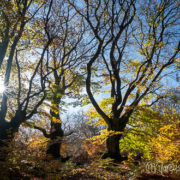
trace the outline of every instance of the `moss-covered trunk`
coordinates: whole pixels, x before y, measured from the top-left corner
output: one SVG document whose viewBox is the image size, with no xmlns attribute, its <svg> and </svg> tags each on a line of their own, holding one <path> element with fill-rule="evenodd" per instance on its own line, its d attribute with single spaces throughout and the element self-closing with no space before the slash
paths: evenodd
<svg viewBox="0 0 180 180">
<path fill-rule="evenodd" d="M 61 99 L 56 97 L 54 97 L 51 106 L 51 111 L 50 109 L 51 119 L 51 123 L 50 138 L 50 142 L 49 140 L 47 151 L 47 155 L 49 155 L 56 159 L 62 157 L 60 156 L 60 152 L 62 141 L 62 139 L 64 135 L 64 133 L 61 126 L 62 126 L 62 124 L 60 120 L 59 109 L 59 104 Z"/>
</svg>

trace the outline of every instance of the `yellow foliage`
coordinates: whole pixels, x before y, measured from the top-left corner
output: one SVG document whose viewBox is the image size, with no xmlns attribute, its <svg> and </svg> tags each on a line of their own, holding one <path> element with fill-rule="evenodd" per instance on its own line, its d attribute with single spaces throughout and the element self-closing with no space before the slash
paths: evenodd
<svg viewBox="0 0 180 180">
<path fill-rule="evenodd" d="M 59 107 L 55 104 L 51 104 L 51 111 L 55 113 L 55 114 L 59 114 Z"/>
<path fill-rule="evenodd" d="M 55 117 L 52 117 L 51 121 L 54 123 L 61 123 L 61 120 Z"/>
<path fill-rule="evenodd" d="M 179 158 L 180 160 L 180 151 L 179 153 L 180 145 L 180 139 L 179 141 L 180 136 L 180 132 L 179 128 L 180 122 L 177 123 L 171 124 L 170 124 L 163 126 L 159 131 L 159 136 L 156 138 L 152 138 L 151 147 L 152 145 L 153 152 L 156 160 L 164 162 L 173 161 L 178 161 Z"/>
<path fill-rule="evenodd" d="M 93 126 L 94 125 L 96 126 L 101 125 L 105 126 L 107 125 L 103 118 L 99 115 L 93 106 L 88 110 L 89 111 L 85 114 L 88 116 L 88 119 L 87 123 L 92 123 Z M 112 105 L 114 102 L 114 98 L 104 98 L 103 100 L 99 102 L 99 105 L 101 108 L 107 115 L 108 116 L 110 117 L 111 116 L 111 112 L 110 114 Z M 95 120 L 95 122 L 91 122 Z"/>
<path fill-rule="evenodd" d="M 98 132 L 100 132 L 100 135 L 94 136 L 91 138 L 87 140 L 91 140 L 95 143 L 99 145 L 104 143 L 107 139 L 108 137 L 116 135 L 123 134 L 123 132 L 118 131 L 108 130 L 107 128 L 105 129 L 104 129 Z"/>
</svg>

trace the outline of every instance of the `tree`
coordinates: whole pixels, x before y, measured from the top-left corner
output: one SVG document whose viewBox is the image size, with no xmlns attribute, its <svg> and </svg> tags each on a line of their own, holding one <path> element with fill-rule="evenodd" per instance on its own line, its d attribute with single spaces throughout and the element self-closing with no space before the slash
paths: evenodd
<svg viewBox="0 0 180 180">
<path fill-rule="evenodd" d="M 62 120 L 60 116 L 62 112 L 61 108 L 63 105 L 63 98 L 68 97 L 73 97 L 77 96 L 80 97 L 80 92 L 81 88 L 84 84 L 84 79 L 83 74 L 80 73 L 81 71 L 82 64 L 85 60 L 86 54 L 89 50 L 84 45 L 83 38 L 85 30 L 81 19 L 76 21 L 76 18 L 74 12 L 72 12 L 72 8 L 64 1 L 57 1 L 53 3 L 51 17 L 53 17 L 53 21 L 51 21 L 51 27 L 56 27 L 56 37 L 51 45 L 48 50 L 48 64 L 44 64 L 44 72 L 49 75 L 47 80 L 48 86 L 48 94 L 46 98 L 46 107 L 50 110 L 50 114 L 42 109 L 42 111 L 39 111 L 39 114 L 43 114 L 50 122 L 50 133 L 47 133 L 47 130 L 42 127 L 38 126 L 33 123 L 26 123 L 32 127 L 41 130 L 45 136 L 45 137 L 50 139 L 47 151 L 47 154 L 51 155 L 54 158 L 61 158 L 60 154 L 60 150 L 62 141 L 64 134 L 62 127 Z M 55 7 L 61 7 L 58 9 Z M 70 135 L 73 132 L 69 132 Z"/>
<path fill-rule="evenodd" d="M 13 59 L 17 45 L 21 38 L 25 29 L 25 27 L 36 14 L 41 7 L 43 3 L 38 5 L 38 7 L 34 8 L 36 10 L 31 10 L 32 8 L 30 7 L 35 6 L 36 1 L 30 1 L 26 0 L 22 2 L 16 1 L 13 2 L 9 1 L 3 1 L 0 8 L 1 8 L 1 24 L 2 26 L 0 36 L 0 41 L 1 39 L 0 46 L 0 68 L 6 57 L 7 57 L 6 72 L 5 71 L 4 86 L 8 87 L 7 86 L 9 85 L 9 81 L 11 70 Z M 4 119 L 6 115 L 7 109 L 7 102 L 8 98 L 7 98 L 6 94 L 3 94 L 2 103 L 1 101 L 0 119 Z"/>
<path fill-rule="evenodd" d="M 13 92 L 16 97 L 17 102 L 13 103 L 13 101 L 11 102 L 13 105 L 12 109 L 8 108 L 7 109 L 8 97 L 6 90 L 3 94 L 1 106 L 0 117 L 0 147 L 6 147 L 13 139 L 19 128 L 22 123 L 29 119 L 35 114 L 36 114 L 39 107 L 43 102 L 46 96 L 46 80 L 47 74 L 43 74 L 42 64 L 45 60 L 44 58 L 48 48 L 54 38 L 53 30 L 50 31 L 48 27 L 49 25 L 49 17 L 53 1 L 50 1 L 48 7 L 44 6 L 43 10 L 41 12 L 43 16 L 38 15 L 36 21 L 42 24 L 42 30 L 41 34 L 45 38 L 40 47 L 43 49 L 40 52 L 39 56 L 36 56 L 37 60 L 33 63 L 32 59 L 26 62 L 19 61 L 19 56 L 22 49 L 19 49 L 23 47 L 25 52 L 28 53 L 28 49 L 24 48 L 27 47 L 23 44 L 23 40 L 19 41 L 22 35 L 24 29 L 18 36 L 17 41 L 15 41 L 11 48 L 7 65 L 6 73 L 4 83 L 5 81 L 6 89 L 10 79 L 10 84 L 12 80 L 10 76 L 12 69 L 12 65 L 17 67 L 15 77 L 17 74 L 17 84 L 13 84 L 17 89 Z M 30 6 L 33 1 L 25 1 L 21 2 L 17 1 L 15 2 L 19 8 L 23 7 L 26 9 L 22 12 L 26 13 L 27 7 L 30 8 Z M 21 66 L 29 64 L 29 69 L 23 67 Z M 31 47 L 38 48 L 32 42 L 31 43 Z M 22 15 L 21 8 L 16 10 Z M 2 157 L 2 158 L 6 158 L 7 152 Z M 26 72 L 30 78 L 30 79 L 26 78 Z M 29 20 L 34 17 L 35 14 L 33 14 Z M 35 87 L 37 87 L 37 92 L 34 91 Z M 9 111 L 14 112 L 10 115 Z M 13 59 L 15 59 L 15 63 L 13 63 Z M 24 72 L 21 72 L 22 68 L 23 68 Z M 23 27 L 23 29 L 25 25 L 25 21 Z M 34 69 L 31 72 L 30 69 Z M 22 82 L 22 78 L 25 82 Z M 35 20 L 33 18 L 33 23 Z M 18 32 L 14 34 L 16 34 L 17 36 Z M 39 4 L 38 9 L 39 11 Z M 24 16 L 25 19 L 25 13 Z"/>
<path fill-rule="evenodd" d="M 70 4 L 79 15 L 81 17 L 83 17 L 89 29 L 89 41 L 94 44 L 93 52 L 91 50 L 91 57 L 87 65 L 86 89 L 89 97 L 95 109 L 106 124 L 109 132 L 115 132 L 109 135 L 106 142 L 107 151 L 103 156 L 103 158 L 109 157 L 121 160 L 123 159 L 120 154 L 119 141 L 120 140 L 128 122 L 134 111 L 143 99 L 144 103 L 150 106 L 161 98 L 160 89 L 162 87 L 162 83 L 161 79 L 165 76 L 165 69 L 169 67 L 177 61 L 178 53 L 180 49 L 180 42 L 177 41 L 179 34 L 174 32 L 176 31 L 179 20 L 178 13 L 179 7 L 177 1 L 147 1 L 145 5 L 143 1 L 127 0 L 111 1 L 107 0 L 89 1 L 84 0 L 80 6 L 78 2 L 69 0 Z M 107 100 L 110 104 L 106 103 L 109 108 L 110 106 L 110 111 L 106 112 L 100 106 L 97 102 L 91 89 L 91 80 L 94 76 L 92 75 L 96 75 L 95 79 L 105 83 L 108 88 L 110 96 Z"/>
</svg>

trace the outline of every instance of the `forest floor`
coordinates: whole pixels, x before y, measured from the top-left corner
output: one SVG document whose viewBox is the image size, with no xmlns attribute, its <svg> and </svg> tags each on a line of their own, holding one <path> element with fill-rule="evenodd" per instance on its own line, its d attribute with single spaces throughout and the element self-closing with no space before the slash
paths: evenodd
<svg viewBox="0 0 180 180">
<path fill-rule="evenodd" d="M 47 180 L 87 180 L 144 180 L 180 180 L 180 174 L 179 169 L 173 170 L 175 171 L 169 170 L 164 170 L 155 168 L 153 169 L 147 169 L 145 164 L 135 164 L 131 162 L 115 163 L 109 160 L 95 160 L 90 163 L 81 165 L 77 165 L 71 161 L 64 163 L 60 163 L 57 161 L 45 162 L 44 166 L 38 167 L 27 165 L 22 164 L 17 167 L 10 167 L 3 163 L 0 164 L 0 180 Z"/>
</svg>

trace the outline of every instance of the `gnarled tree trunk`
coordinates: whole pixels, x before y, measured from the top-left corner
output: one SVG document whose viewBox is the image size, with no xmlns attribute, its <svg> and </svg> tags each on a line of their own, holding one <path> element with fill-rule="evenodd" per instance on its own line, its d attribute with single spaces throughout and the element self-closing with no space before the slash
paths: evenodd
<svg viewBox="0 0 180 180">
<path fill-rule="evenodd" d="M 121 135 L 113 135 L 109 137 L 108 137 L 106 141 L 106 151 L 103 155 L 102 158 L 109 158 L 107 157 L 117 160 L 122 160 L 122 158 L 120 154 L 119 141 L 121 137 Z"/>
<path fill-rule="evenodd" d="M 112 119 L 112 124 L 110 125 L 108 125 L 108 131 L 113 131 L 114 133 L 113 135 L 113 133 L 108 136 L 106 142 L 106 151 L 103 155 L 102 157 L 103 159 L 107 158 L 111 158 L 118 161 L 122 161 L 127 159 L 127 157 L 122 157 L 120 153 L 120 147 L 119 142 L 123 135 L 124 130 L 128 121 L 128 118 L 124 118 L 120 119 Z"/>
</svg>

